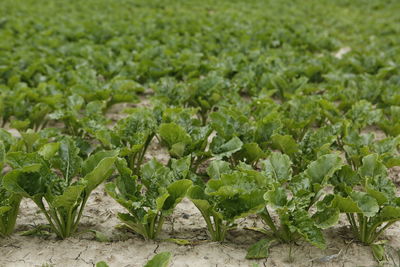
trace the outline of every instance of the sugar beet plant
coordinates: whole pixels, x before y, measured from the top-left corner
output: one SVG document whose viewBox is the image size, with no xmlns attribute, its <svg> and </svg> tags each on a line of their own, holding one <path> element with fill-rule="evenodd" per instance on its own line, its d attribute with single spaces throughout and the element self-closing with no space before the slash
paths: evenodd
<svg viewBox="0 0 400 267">
<path fill-rule="evenodd" d="M 265 249 L 275 241 L 285 243 L 292 244 L 298 240 L 303 239 L 312 244 L 320 248 L 326 248 L 326 243 L 323 236 L 322 229 L 328 228 L 334 225 L 337 221 L 340 212 L 328 212 L 322 209 L 313 214 L 310 209 L 315 206 L 319 206 L 320 200 L 324 193 L 325 187 L 330 184 L 330 180 L 334 173 L 340 169 L 343 164 L 339 156 L 335 154 L 327 154 L 312 162 L 308 166 L 303 172 L 293 175 L 292 164 L 288 156 L 275 151 L 263 164 L 262 171 L 267 178 L 269 183 L 269 188 L 263 196 L 266 202 L 265 208 L 258 214 L 268 227 L 270 237 L 266 239 L 261 240 L 249 249 L 248 258 L 256 258 L 260 256 L 254 253 L 262 243 Z M 279 218 L 279 223 L 274 220 L 270 213 L 273 209 Z"/>
<path fill-rule="evenodd" d="M 346 165 L 337 173 L 332 181 L 335 187 L 335 194 L 326 196 L 318 207 L 323 207 L 327 210 L 324 214 L 334 214 L 340 212 L 346 214 L 353 236 L 363 244 L 371 246 L 375 256 L 379 260 L 384 260 L 384 248 L 379 239 L 385 230 L 400 220 L 400 199 L 396 194 L 396 187 L 389 178 L 387 169 L 380 158 L 378 154 L 371 154 L 362 158 L 362 165 L 355 170 Z"/>
<path fill-rule="evenodd" d="M 106 192 L 126 209 L 129 213 L 119 213 L 118 217 L 124 224 L 129 229 L 146 239 L 155 239 L 162 230 L 162 227 L 166 217 L 172 214 L 175 207 L 185 196 L 187 191 L 192 184 L 190 169 L 190 157 L 172 161 L 170 169 L 153 159 L 141 167 L 140 174 L 140 178 L 132 172 L 124 159 L 118 159 L 116 162 L 117 169 L 119 174 L 115 182 L 106 185 Z"/>
<path fill-rule="evenodd" d="M 5 189 L 3 185 L 3 167 L 5 163 L 6 157 L 6 147 L 2 141 L 0 141 L 0 201 L 0 236 L 3 237 L 9 235 L 13 232 L 17 217 L 18 214 L 21 197 L 20 195 L 10 192 Z"/>
<path fill-rule="evenodd" d="M 139 175 L 141 166 L 143 162 L 145 154 L 150 144 L 156 133 L 158 122 L 155 112 L 144 108 L 134 110 L 125 118 L 119 121 L 118 122 L 115 128 L 115 133 L 110 130 L 108 136 L 102 139 L 103 143 L 120 148 L 120 155 L 126 158 L 129 167 L 135 175 Z"/>
<path fill-rule="evenodd" d="M 3 185 L 9 194 L 32 199 L 47 219 L 51 229 L 57 236 L 63 239 L 68 237 L 76 232 L 86 204 L 91 192 L 107 178 L 111 175 L 116 158 L 117 152 L 112 151 L 96 153 L 84 161 L 78 156 L 79 150 L 70 138 L 66 138 L 58 142 L 45 145 L 37 152 L 10 152 L 7 156 L 7 162 L 13 169 L 3 177 Z"/>
<path fill-rule="evenodd" d="M 188 196 L 201 213 L 206 223 L 208 231 L 213 241 L 224 241 L 228 230 L 234 228 L 236 220 L 261 211 L 265 205 L 264 194 L 269 185 L 267 177 L 261 173 L 252 169 L 249 165 L 243 164 L 232 170 L 227 162 L 223 161 L 216 161 L 208 168 L 208 173 L 211 178 L 206 184 L 199 185 L 195 185 L 189 189 Z"/>
</svg>

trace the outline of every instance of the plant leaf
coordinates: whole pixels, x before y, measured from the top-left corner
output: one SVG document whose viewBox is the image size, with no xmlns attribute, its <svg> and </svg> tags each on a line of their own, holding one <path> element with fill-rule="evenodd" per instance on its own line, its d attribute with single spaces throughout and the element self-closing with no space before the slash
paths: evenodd
<svg viewBox="0 0 400 267">
<path fill-rule="evenodd" d="M 272 241 L 273 240 L 267 239 L 261 239 L 250 247 L 247 252 L 246 257 L 246 259 L 260 259 L 267 258 L 269 255 L 269 249 L 271 245 Z"/>
<path fill-rule="evenodd" d="M 144 267 L 167 267 L 172 257 L 172 254 L 169 252 L 160 252 L 162 253 L 157 254 L 150 260 L 146 263 Z"/>
</svg>

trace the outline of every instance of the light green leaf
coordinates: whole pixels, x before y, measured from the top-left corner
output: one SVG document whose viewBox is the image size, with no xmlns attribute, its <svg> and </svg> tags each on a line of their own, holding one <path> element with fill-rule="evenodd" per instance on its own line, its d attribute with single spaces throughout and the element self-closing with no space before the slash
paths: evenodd
<svg viewBox="0 0 400 267">
<path fill-rule="evenodd" d="M 96 263 L 96 267 L 108 267 L 110 266 L 106 263 L 107 262 L 101 261 Z"/>
<path fill-rule="evenodd" d="M 226 157 L 229 157 L 234 153 L 240 150 L 243 144 L 243 143 L 237 136 L 234 137 L 225 143 L 221 144 L 222 145 L 212 147 L 212 151 L 215 156 L 216 159 L 222 159 Z"/>
<path fill-rule="evenodd" d="M 49 143 L 44 145 L 39 149 L 38 154 L 42 156 L 44 159 L 49 160 L 56 154 L 59 149 L 60 145 L 60 143 Z"/>
<path fill-rule="evenodd" d="M 114 157 L 107 157 L 102 159 L 94 169 L 83 178 L 83 179 L 87 181 L 87 184 L 85 188 L 87 195 L 106 179 L 110 176 L 113 171 L 113 167 L 114 163 L 115 162 L 117 157 L 113 156 Z"/>
<path fill-rule="evenodd" d="M 269 255 L 269 249 L 272 242 L 272 240 L 268 239 L 261 239 L 250 247 L 247 252 L 246 257 L 246 259 L 260 259 L 267 258 Z"/>
<path fill-rule="evenodd" d="M 168 148 L 172 148 L 172 146 L 179 143 L 184 145 L 188 145 L 192 142 L 191 138 L 183 128 L 175 123 L 162 123 L 159 128 L 158 132 L 162 140 L 167 144 Z"/>
<path fill-rule="evenodd" d="M 59 157 L 55 159 L 54 164 L 61 170 L 65 178 L 69 183 L 73 177 L 78 173 L 81 167 L 82 160 L 79 156 L 79 148 L 75 144 L 72 138 L 64 138 L 60 143 L 59 149 L 58 153 Z"/>
<path fill-rule="evenodd" d="M 110 157 L 114 157 L 118 155 L 118 151 L 112 150 L 108 150 L 110 151 L 101 151 L 96 153 L 92 155 L 83 162 L 81 172 L 83 176 L 87 175 L 89 173 L 94 170 L 100 161 L 105 158 Z"/>
<path fill-rule="evenodd" d="M 378 215 L 377 220 L 384 222 L 387 221 L 396 220 L 400 220 L 400 207 L 388 206 L 386 206 L 382 208 Z"/>
<path fill-rule="evenodd" d="M 329 178 L 331 178 L 334 173 L 341 168 L 343 164 L 341 159 L 338 155 L 334 154 L 327 154 L 320 157 L 320 158 L 313 162 L 309 164 L 305 172 L 310 179 L 313 184 L 325 184 Z"/>
<path fill-rule="evenodd" d="M 220 160 L 216 160 L 211 162 L 207 169 L 207 173 L 211 179 L 219 179 L 221 176 L 221 174 L 228 173 L 229 173 L 232 171 L 228 162 Z"/>
<path fill-rule="evenodd" d="M 371 244 L 370 246 L 372 250 L 374 258 L 379 262 L 384 260 L 385 258 L 385 250 L 383 245 L 377 244 Z"/>
<path fill-rule="evenodd" d="M 379 210 L 379 206 L 376 199 L 363 192 L 358 192 L 354 191 L 349 194 L 350 196 L 345 198 L 336 194 L 335 203 L 341 212 L 350 213 L 361 213 L 367 217 L 371 217 L 375 215 Z"/>
<path fill-rule="evenodd" d="M 291 156 L 293 154 L 299 151 L 299 149 L 298 145 L 292 136 L 288 135 L 286 135 L 274 134 L 271 138 L 272 146 L 277 149 L 278 149 L 284 153 Z"/>
<path fill-rule="evenodd" d="M 188 190 L 192 185 L 192 181 L 185 179 L 181 180 L 176 181 L 168 186 L 167 190 L 169 194 L 168 198 L 167 198 L 163 207 L 163 210 L 170 210 L 172 209 L 185 197 Z"/>
<path fill-rule="evenodd" d="M 144 267 L 167 267 L 172 257 L 172 254 L 169 252 L 161 252 L 153 257 L 151 260 L 146 263 Z"/>
<path fill-rule="evenodd" d="M 5 159 L 6 153 L 4 144 L 0 139 L 0 173 L 2 172 L 4 163 L 5 163 Z"/>
<path fill-rule="evenodd" d="M 383 176 L 387 176 L 387 170 L 383 163 L 378 159 L 378 155 L 376 154 L 372 154 L 365 156 L 362 160 L 363 164 L 360 168 L 359 172 L 361 176 L 366 177 L 374 177 L 379 175 Z"/>
<path fill-rule="evenodd" d="M 276 181 L 281 183 L 290 180 L 292 176 L 291 162 L 289 157 L 286 155 L 282 154 L 278 152 L 273 152 L 269 158 L 263 162 L 264 166 L 263 165 L 263 169 L 267 176 L 270 177 Z"/>
<path fill-rule="evenodd" d="M 74 208 L 77 205 L 85 186 L 83 185 L 74 185 L 66 188 L 62 195 L 56 196 L 54 197 L 52 201 L 52 205 L 56 208 L 60 208 L 61 207 L 65 208 L 65 210 L 69 210 Z"/>
<path fill-rule="evenodd" d="M 278 208 L 286 206 L 288 202 L 287 195 L 285 188 L 280 186 L 277 184 L 276 183 L 273 190 L 270 190 L 264 194 L 264 198 L 268 203 L 270 205 L 274 208 Z"/>
</svg>

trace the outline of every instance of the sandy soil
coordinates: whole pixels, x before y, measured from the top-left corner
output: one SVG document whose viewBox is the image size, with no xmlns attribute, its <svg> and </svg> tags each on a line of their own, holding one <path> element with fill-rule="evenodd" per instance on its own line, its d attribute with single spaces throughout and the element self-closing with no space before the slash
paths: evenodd
<svg viewBox="0 0 400 267">
<path fill-rule="evenodd" d="M 42 235 L 21 236 L 21 232 L 33 229 L 35 226 L 46 223 L 44 216 L 40 213 L 32 201 L 24 199 L 22 202 L 15 232 L 10 238 L 0 239 L 0 266 L 93 266 L 100 261 L 105 261 L 111 266 L 143 266 L 145 262 L 157 253 L 169 250 L 173 255 L 172 266 L 176 267 L 237 266 L 285 266 L 341 266 L 345 267 L 364 266 L 379 266 L 374 260 L 369 248 L 355 242 L 351 237 L 345 220 L 341 220 L 338 226 L 325 232 L 328 245 L 327 250 L 320 250 L 306 243 L 298 243 L 292 249 L 292 261 L 289 260 L 289 246 L 282 244 L 272 247 L 269 259 L 256 261 L 245 259 L 246 249 L 254 242 L 262 238 L 262 234 L 245 229 L 245 227 L 262 227 L 262 223 L 255 217 L 239 220 L 238 229 L 229 232 L 226 243 L 209 242 L 205 224 L 197 209 L 189 200 L 185 199 L 177 207 L 173 215 L 166 222 L 159 241 L 145 241 L 137 235 L 115 228 L 119 223 L 116 214 L 124 210 L 104 192 L 104 186 L 100 186 L 92 194 L 86 207 L 78 233 L 74 236 L 66 240 L 59 240 L 53 235 L 40 234 Z M 393 253 L 395 249 L 400 249 L 400 224 L 398 223 L 389 229 L 384 237 L 388 242 L 388 251 Z M 167 151 L 154 141 L 146 156 L 146 160 L 154 157 L 164 163 L 168 161 Z M 400 168 L 392 168 L 389 173 L 398 186 L 400 184 Z M 179 245 L 164 240 L 168 238 L 177 238 L 191 241 L 191 245 Z M 93 230 L 101 232 L 108 238 L 108 242 L 97 241 L 93 233 L 87 230 Z M 386 266 L 395 266 L 391 260 Z M 114 120 L 121 117 L 109 117 Z M 398 265 L 399 259 L 395 258 Z"/>
</svg>

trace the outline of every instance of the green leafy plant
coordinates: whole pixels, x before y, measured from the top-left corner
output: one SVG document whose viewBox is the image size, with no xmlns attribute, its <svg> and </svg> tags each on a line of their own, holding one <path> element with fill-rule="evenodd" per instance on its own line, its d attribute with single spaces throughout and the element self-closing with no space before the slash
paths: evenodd
<svg viewBox="0 0 400 267">
<path fill-rule="evenodd" d="M 293 176 L 292 163 L 287 155 L 275 151 L 264 163 L 262 170 L 264 174 L 271 183 L 271 188 L 264 195 L 267 207 L 262 210 L 259 215 L 267 226 L 268 226 L 272 236 L 266 241 L 260 241 L 250 248 L 248 258 L 262 245 L 266 250 L 273 240 L 284 243 L 293 244 L 296 240 L 303 239 L 315 246 L 322 248 L 327 247 L 321 230 L 334 225 L 339 216 L 339 212 L 327 213 L 323 208 L 321 213 L 312 214 L 310 210 L 314 205 L 319 206 L 320 199 L 323 195 L 324 189 L 329 183 L 330 179 L 336 171 L 340 169 L 343 163 L 338 155 L 334 154 L 328 154 L 321 156 L 318 160 L 311 162 L 305 170 L 297 175 Z M 277 213 L 279 220 L 278 224 L 271 215 L 270 209 Z"/>
<path fill-rule="evenodd" d="M 139 175 L 141 166 L 143 162 L 145 154 L 150 144 L 156 133 L 156 128 L 158 123 L 155 115 L 152 111 L 142 108 L 144 109 L 134 109 L 129 116 L 117 122 L 115 129 L 115 133 L 108 130 L 108 136 L 103 135 L 100 139 L 104 144 L 113 147 L 120 147 L 120 155 L 126 158 L 128 163 L 128 167 L 132 169 L 134 175 Z"/>
<path fill-rule="evenodd" d="M 235 220 L 261 211 L 265 205 L 265 201 L 263 195 L 269 184 L 267 177 L 245 165 L 240 166 L 237 170 L 231 171 L 226 162 L 215 162 L 213 167 L 209 168 L 208 172 L 211 178 L 204 186 L 196 185 L 189 189 L 188 196 L 201 213 L 207 225 L 208 231 L 213 241 L 224 241 L 226 236 L 227 231 L 235 226 Z"/>
<path fill-rule="evenodd" d="M 387 169 L 377 154 L 372 154 L 365 156 L 362 160 L 362 164 L 356 171 L 348 166 L 343 167 L 341 171 L 335 176 L 334 182 L 336 194 L 327 196 L 321 204 L 329 208 L 330 212 L 339 211 L 346 214 L 351 229 L 355 238 L 365 245 L 371 246 L 375 257 L 379 260 L 383 260 L 384 254 L 379 251 L 383 251 L 383 247 L 378 241 L 385 231 L 396 222 L 400 220 L 400 198 L 396 196 L 396 187 L 388 176 Z"/>
<path fill-rule="evenodd" d="M 85 206 L 92 191 L 108 177 L 113 173 L 113 165 L 116 158 L 116 152 L 112 151 L 96 153 L 84 161 L 78 156 L 79 150 L 71 139 L 66 138 L 58 143 L 50 143 L 45 146 L 38 152 L 29 153 L 19 152 L 13 152 L 8 154 L 7 159 L 8 164 L 15 170 L 8 172 L 3 179 L 3 186 L 10 192 L 19 196 L 32 199 L 46 217 L 50 225 L 52 231 L 59 237 L 63 239 L 68 237 L 74 233 L 77 229 Z"/>
<path fill-rule="evenodd" d="M 170 168 L 164 166 L 154 159 L 141 167 L 140 180 L 137 175 L 133 175 L 132 170 L 127 167 L 127 162 L 123 159 L 119 159 L 115 162 L 119 173 L 116 182 L 107 184 L 106 189 L 107 193 L 126 209 L 130 213 L 119 213 L 118 217 L 124 224 L 129 229 L 147 239 L 155 239 L 161 231 L 166 216 L 171 215 L 175 207 L 185 196 L 187 191 L 192 184 L 192 181 L 186 178 L 190 178 L 190 163 L 189 158 L 185 158 L 178 160 L 173 160 Z"/>
<path fill-rule="evenodd" d="M 0 236 L 2 237 L 10 235 L 13 232 L 19 210 L 20 200 L 21 202 L 21 196 L 17 194 L 11 193 L 5 190 L 3 186 L 0 186 Z M 0 177 L 0 181 L 2 182 L 2 177 Z"/>
<path fill-rule="evenodd" d="M 20 202 L 21 200 L 21 196 L 10 192 L 6 190 L 3 186 L 3 167 L 6 161 L 6 147 L 2 141 L 0 141 L 0 236 L 3 237 L 9 235 L 13 232 L 15 225 L 19 209 Z"/>
<path fill-rule="evenodd" d="M 11 193 L 5 190 L 3 186 L 0 186 L 0 236 L 2 237 L 10 235 L 14 229 L 19 209 L 21 198 L 19 195 Z M 0 181 L 2 182 L 2 177 L 0 177 Z"/>
</svg>

